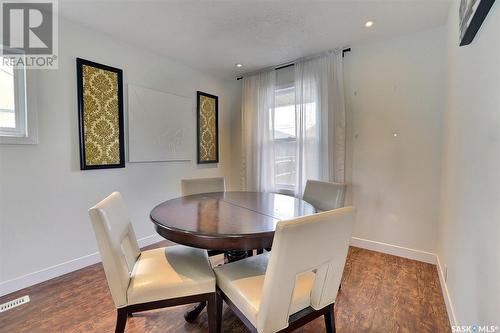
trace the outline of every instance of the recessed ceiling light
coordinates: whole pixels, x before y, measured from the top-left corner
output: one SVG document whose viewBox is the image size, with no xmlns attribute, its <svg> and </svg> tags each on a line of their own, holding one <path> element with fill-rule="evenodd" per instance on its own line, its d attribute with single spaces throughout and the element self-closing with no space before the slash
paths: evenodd
<svg viewBox="0 0 500 333">
<path fill-rule="evenodd" d="M 372 20 L 368 21 L 365 23 L 365 27 L 372 27 L 374 23 L 374 21 L 370 21 Z"/>
<path fill-rule="evenodd" d="M 239 67 L 243 67 L 244 66 L 240 63 L 238 63 L 237 62 L 236 67 L 241 68 Z"/>
</svg>

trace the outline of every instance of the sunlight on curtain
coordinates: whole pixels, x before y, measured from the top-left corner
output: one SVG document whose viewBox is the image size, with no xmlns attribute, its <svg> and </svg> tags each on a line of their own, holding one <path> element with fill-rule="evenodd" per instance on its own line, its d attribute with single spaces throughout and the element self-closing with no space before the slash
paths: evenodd
<svg viewBox="0 0 500 333">
<path fill-rule="evenodd" d="M 344 182 L 345 144 L 345 116 L 342 53 L 340 50 L 317 58 L 297 62 L 295 66 L 277 71 L 273 70 L 243 78 L 242 118 L 243 122 L 243 172 L 242 185 L 245 190 L 280 192 L 302 197 L 306 181 L 310 179 L 340 182 Z"/>
<path fill-rule="evenodd" d="M 289 191 L 293 193 L 296 182 L 296 165 L 297 159 L 296 145 L 297 139 L 295 115 L 295 91 L 292 80 L 291 86 L 281 88 L 277 88 L 275 92 L 275 106 L 274 110 L 270 110 L 270 115 L 273 126 L 274 154 L 274 167 L 275 171 L 274 186 L 276 191 Z"/>
<path fill-rule="evenodd" d="M 345 110 L 342 63 L 342 52 L 339 50 L 317 58 L 295 63 L 295 101 L 297 136 L 297 158 L 296 185 L 293 193 L 298 196 L 302 196 L 307 179 L 340 182 L 344 182 L 345 144 Z"/>
<path fill-rule="evenodd" d="M 242 111 L 242 130 L 243 174 L 242 185 L 245 190 L 252 191 L 274 191 L 274 144 L 272 134 L 273 123 L 268 114 L 272 114 L 275 106 L 275 70 L 270 71 L 243 78 Z"/>
</svg>

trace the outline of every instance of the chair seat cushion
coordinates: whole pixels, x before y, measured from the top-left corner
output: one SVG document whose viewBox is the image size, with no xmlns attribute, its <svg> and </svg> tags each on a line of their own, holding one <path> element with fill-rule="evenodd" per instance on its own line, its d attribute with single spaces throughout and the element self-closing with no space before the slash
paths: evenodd
<svg viewBox="0 0 500 333">
<path fill-rule="evenodd" d="M 266 253 L 214 268 L 218 286 L 224 293 L 250 321 L 255 327 L 257 321 L 266 270 L 270 253 Z M 296 280 L 292 303 L 290 309 L 290 315 L 302 310 L 310 305 L 310 295 L 313 287 L 315 276 L 314 272 L 308 272 L 299 275 Z"/>
<path fill-rule="evenodd" d="M 205 250 L 197 249 L 180 245 L 163 248 L 154 249 L 142 252 L 135 265 L 131 274 L 131 279 L 127 293 L 127 300 L 129 305 L 192 295 L 215 292 L 215 278 Z"/>
</svg>

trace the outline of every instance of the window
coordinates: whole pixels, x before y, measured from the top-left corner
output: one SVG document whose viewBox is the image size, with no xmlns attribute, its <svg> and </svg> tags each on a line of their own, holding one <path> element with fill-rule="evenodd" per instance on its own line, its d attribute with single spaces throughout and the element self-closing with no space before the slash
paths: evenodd
<svg viewBox="0 0 500 333">
<path fill-rule="evenodd" d="M 274 144 L 275 182 L 276 190 L 285 192 L 293 191 L 296 183 L 296 156 L 297 152 L 296 145 L 297 140 L 296 125 L 295 98 L 295 90 L 293 86 L 291 87 L 283 88 L 275 90 L 275 105 L 274 114 L 271 115 L 272 119 Z"/>
<path fill-rule="evenodd" d="M 16 69 L 5 61 L 3 57 L 0 57 L 0 136 L 17 137 L 27 137 L 27 128 L 26 124 L 27 120 L 26 111 L 25 70 L 23 69 Z"/>
<path fill-rule="evenodd" d="M 320 157 L 320 153 L 321 145 L 319 140 L 320 130 L 317 118 L 317 105 L 313 98 L 316 96 L 301 96 L 302 104 L 296 100 L 295 91 L 295 86 L 291 86 L 278 88 L 275 91 L 275 105 L 274 112 L 271 113 L 271 120 L 274 144 L 274 183 L 276 191 L 288 194 L 294 193 L 297 189 L 297 175 L 300 167 L 303 172 L 306 168 L 308 172 L 316 168 L 319 168 L 318 163 L 311 163 L 303 159 L 308 159 L 314 161 Z M 300 147 L 305 151 L 300 159 L 297 155 Z M 298 136 L 300 139 L 298 143 Z"/>
<path fill-rule="evenodd" d="M 9 58 L 5 58 L 0 55 L 0 144 L 38 144 L 37 116 L 35 107 L 36 103 L 36 91 L 28 91 L 27 87 L 34 86 L 36 78 L 33 70 L 28 74 L 25 68 L 13 67 L 10 63 Z"/>
</svg>

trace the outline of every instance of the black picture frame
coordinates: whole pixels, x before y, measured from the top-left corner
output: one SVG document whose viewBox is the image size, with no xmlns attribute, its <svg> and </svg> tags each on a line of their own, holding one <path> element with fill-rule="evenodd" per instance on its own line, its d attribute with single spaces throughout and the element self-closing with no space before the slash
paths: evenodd
<svg viewBox="0 0 500 333">
<path fill-rule="evenodd" d="M 80 58 L 76 58 L 77 82 L 79 131 L 80 155 L 80 169 L 85 170 L 104 169 L 121 168 L 125 167 L 124 124 L 123 90 L 123 72 L 121 69 L 98 63 Z M 83 68 L 84 65 L 112 72 L 117 74 L 118 88 L 118 109 L 119 131 L 119 156 L 120 162 L 116 164 L 90 165 L 86 165 L 86 152 L 84 132 L 85 131 L 84 112 L 85 114 L 84 105 Z"/>
<path fill-rule="evenodd" d="M 219 137 L 218 114 L 218 96 L 199 91 L 197 91 L 197 111 L 196 115 L 197 125 L 197 163 L 202 164 L 219 163 Z M 200 144 L 201 143 L 200 139 L 200 97 L 202 96 L 215 99 L 215 139 L 216 159 L 211 160 L 207 160 L 201 159 Z"/>
<path fill-rule="evenodd" d="M 496 0 L 461 0 L 459 12 L 459 20 L 460 46 L 469 45 L 473 40 L 475 36 L 479 30 L 487 15 Z"/>
</svg>

